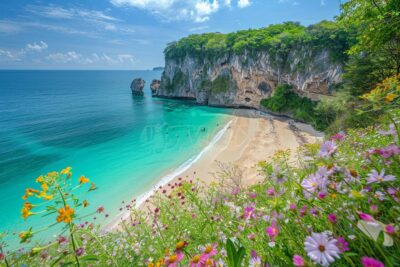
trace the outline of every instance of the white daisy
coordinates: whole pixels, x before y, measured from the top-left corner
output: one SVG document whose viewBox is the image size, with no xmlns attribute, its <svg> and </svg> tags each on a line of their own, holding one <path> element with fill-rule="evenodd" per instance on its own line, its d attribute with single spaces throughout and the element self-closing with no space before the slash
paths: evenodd
<svg viewBox="0 0 400 267">
<path fill-rule="evenodd" d="M 305 243 L 305 249 L 308 255 L 314 262 L 322 265 L 323 266 L 329 266 L 329 264 L 335 261 L 335 258 L 340 258 L 339 253 L 340 255 L 340 249 L 336 246 L 337 240 L 335 239 L 330 239 L 326 233 L 312 233 L 312 235 L 306 237 Z"/>
</svg>

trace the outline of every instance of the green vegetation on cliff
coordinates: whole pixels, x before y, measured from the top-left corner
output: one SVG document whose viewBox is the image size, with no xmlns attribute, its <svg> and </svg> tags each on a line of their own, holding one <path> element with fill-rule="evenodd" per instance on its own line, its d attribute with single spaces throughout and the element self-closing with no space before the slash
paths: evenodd
<svg viewBox="0 0 400 267">
<path fill-rule="evenodd" d="M 169 44 L 165 51 L 166 58 L 175 59 L 179 60 L 188 55 L 201 59 L 214 59 L 223 55 L 230 54 L 242 54 L 246 51 L 251 54 L 258 51 L 267 51 L 278 63 L 284 62 L 290 50 L 294 47 L 307 47 L 316 51 L 328 48 L 331 52 L 331 59 L 342 62 L 348 57 L 344 52 L 351 46 L 351 40 L 348 30 L 334 22 L 322 21 L 323 22 L 306 27 L 294 22 L 289 22 L 273 25 L 259 29 L 244 30 L 233 33 L 226 34 L 218 33 L 212 33 L 191 35 L 176 42 Z"/>
</svg>

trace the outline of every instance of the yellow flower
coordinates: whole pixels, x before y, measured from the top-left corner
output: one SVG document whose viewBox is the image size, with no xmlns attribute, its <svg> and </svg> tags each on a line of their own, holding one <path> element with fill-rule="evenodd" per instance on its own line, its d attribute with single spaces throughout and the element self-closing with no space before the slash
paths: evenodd
<svg viewBox="0 0 400 267">
<path fill-rule="evenodd" d="M 50 172 L 46 175 L 52 178 L 58 175 L 59 174 L 55 171 L 51 172 Z"/>
<path fill-rule="evenodd" d="M 44 194 L 45 193 L 48 191 L 48 187 L 46 183 L 43 183 L 41 186 L 43 190 Z"/>
<path fill-rule="evenodd" d="M 45 200 L 52 200 L 53 199 L 53 195 L 44 195 L 43 198 Z"/>
<path fill-rule="evenodd" d="M 91 182 L 90 181 L 89 179 L 84 176 L 80 176 L 78 180 L 80 184 L 87 183 Z"/>
<path fill-rule="evenodd" d="M 154 263 L 150 262 L 150 264 L 149 262 L 147 266 L 150 267 L 154 267 L 155 266 Z"/>
<path fill-rule="evenodd" d="M 390 93 L 386 95 L 385 100 L 387 102 L 392 102 L 396 96 L 395 94 L 391 93 Z"/>
<path fill-rule="evenodd" d="M 83 206 L 86 207 L 90 204 L 89 203 L 87 200 L 83 200 Z"/>
<path fill-rule="evenodd" d="M 95 183 L 92 183 L 90 188 L 89 191 L 92 191 L 97 189 L 95 185 Z"/>
<path fill-rule="evenodd" d="M 160 267 L 164 265 L 164 259 L 161 258 L 157 261 L 156 266 L 156 267 Z"/>
<path fill-rule="evenodd" d="M 25 221 L 29 216 L 31 216 L 33 214 L 30 210 L 30 209 L 24 206 L 21 211 L 21 214 Z"/>
<path fill-rule="evenodd" d="M 67 176 L 68 179 L 72 174 L 71 169 L 73 168 L 69 167 L 67 167 L 61 171 L 61 174 L 63 174 Z"/>
<path fill-rule="evenodd" d="M 66 205 L 65 208 L 60 208 L 58 211 L 59 214 L 56 219 L 58 223 L 59 222 L 64 221 L 66 223 L 70 223 L 72 218 L 74 214 L 74 209 L 70 208 L 69 205 Z"/>
<path fill-rule="evenodd" d="M 42 175 L 40 176 L 36 179 L 36 183 L 43 183 L 43 176 Z"/>
<path fill-rule="evenodd" d="M 26 200 L 26 199 L 34 194 L 38 194 L 39 192 L 40 191 L 35 189 L 29 188 L 28 188 L 24 191 L 26 192 L 24 196 L 23 195 L 22 199 Z"/>
</svg>

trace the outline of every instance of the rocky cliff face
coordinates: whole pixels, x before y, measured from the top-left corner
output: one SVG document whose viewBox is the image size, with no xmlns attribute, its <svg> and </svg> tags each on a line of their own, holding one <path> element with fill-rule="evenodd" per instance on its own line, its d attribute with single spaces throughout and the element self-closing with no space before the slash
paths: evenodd
<svg viewBox="0 0 400 267">
<path fill-rule="evenodd" d="M 332 87 L 341 81 L 342 65 L 331 60 L 328 50 L 316 52 L 305 47 L 297 49 L 292 49 L 285 59 L 275 58 L 265 52 L 258 52 L 251 55 L 247 52 L 241 55 L 228 54 L 212 59 L 201 59 L 188 55 L 180 59 L 166 58 L 166 65 L 162 77 L 160 87 L 155 95 L 160 97 L 183 98 L 193 98 L 200 104 L 220 106 L 259 108 L 261 99 L 270 97 L 278 84 L 287 83 L 293 86 L 294 90 L 300 94 L 314 99 L 321 95 L 326 95 L 330 94 Z"/>
</svg>

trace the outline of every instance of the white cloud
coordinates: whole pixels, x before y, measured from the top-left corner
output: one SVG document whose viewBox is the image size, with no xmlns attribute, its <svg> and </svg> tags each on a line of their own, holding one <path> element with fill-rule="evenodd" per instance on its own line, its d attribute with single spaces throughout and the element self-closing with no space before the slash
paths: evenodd
<svg viewBox="0 0 400 267">
<path fill-rule="evenodd" d="M 0 21 L 0 33 L 12 33 L 19 32 L 21 29 L 22 28 L 12 22 L 6 21 Z"/>
<path fill-rule="evenodd" d="M 195 22 L 203 22 L 209 20 L 211 15 L 223 7 L 230 7 L 233 0 L 110 0 L 110 2 L 116 6 L 123 7 L 129 7 L 129 6 L 145 10 L 151 13 L 161 17 L 167 20 L 191 20 Z M 250 5 L 250 0 L 237 0 L 238 7 L 246 7 Z"/>
<path fill-rule="evenodd" d="M 12 52 L 8 50 L 6 50 L 0 49 L 0 61 L 20 61 L 21 59 L 18 52 L 16 53 Z"/>
<path fill-rule="evenodd" d="M 250 0 L 238 0 L 238 7 L 243 8 L 250 6 L 251 3 Z"/>
<path fill-rule="evenodd" d="M 41 41 L 38 43 L 34 42 L 33 44 L 27 44 L 26 46 L 26 50 L 29 51 L 42 52 L 42 51 L 47 49 L 48 47 L 47 43 L 46 43 L 42 41 Z"/>
<path fill-rule="evenodd" d="M 111 56 L 105 53 L 101 54 L 94 53 L 89 56 L 84 56 L 74 51 L 70 51 L 65 53 L 56 53 L 50 54 L 45 58 L 49 61 L 56 63 L 60 63 L 65 64 L 72 63 L 82 65 L 100 64 L 104 64 L 113 65 L 123 63 L 134 63 L 134 56 L 130 54 L 119 54 Z"/>
</svg>

